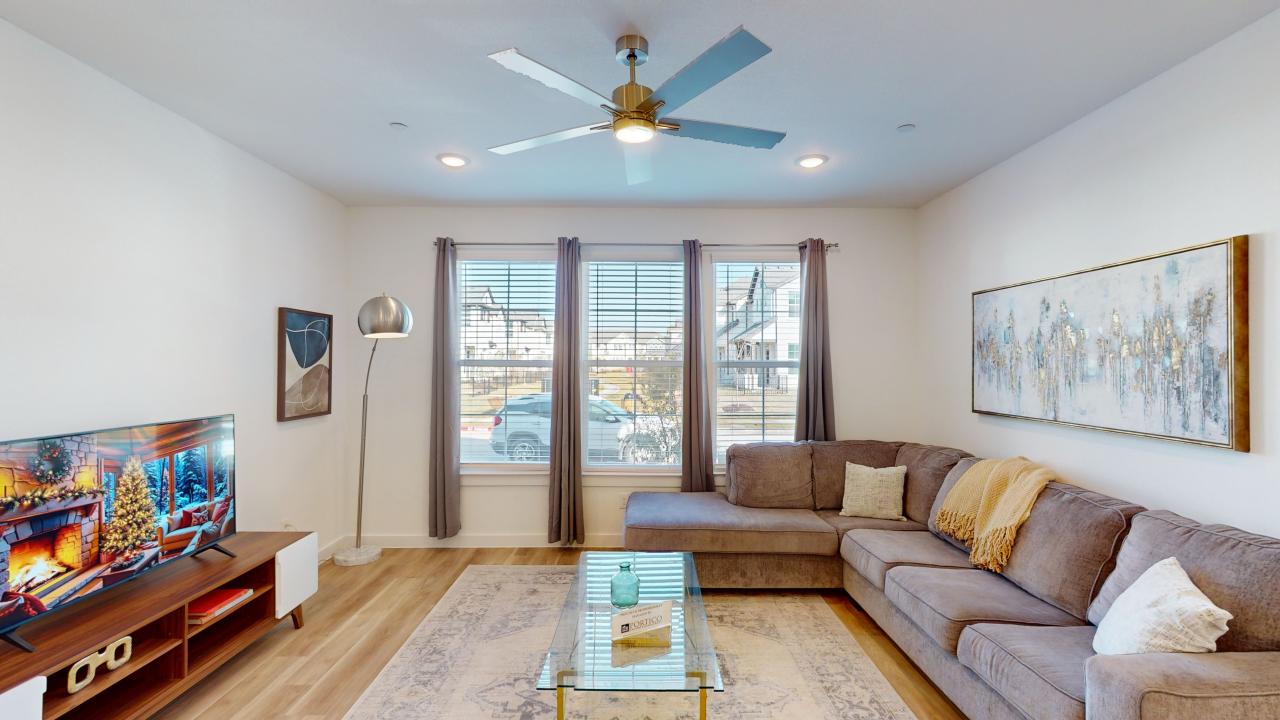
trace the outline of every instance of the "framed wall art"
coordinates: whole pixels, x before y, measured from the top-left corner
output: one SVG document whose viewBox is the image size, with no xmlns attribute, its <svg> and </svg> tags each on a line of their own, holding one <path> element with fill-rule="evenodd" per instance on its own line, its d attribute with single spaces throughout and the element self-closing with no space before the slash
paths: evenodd
<svg viewBox="0 0 1280 720">
<path fill-rule="evenodd" d="M 1239 450 L 1249 451 L 1249 391 L 1247 235 L 1080 271 L 972 293 L 972 412 L 1056 423 Z"/>
<path fill-rule="evenodd" d="M 278 309 L 277 420 L 281 422 L 328 414 L 332 411 L 332 360 L 333 356 L 332 315 L 291 308 L 282 307 Z"/>
</svg>

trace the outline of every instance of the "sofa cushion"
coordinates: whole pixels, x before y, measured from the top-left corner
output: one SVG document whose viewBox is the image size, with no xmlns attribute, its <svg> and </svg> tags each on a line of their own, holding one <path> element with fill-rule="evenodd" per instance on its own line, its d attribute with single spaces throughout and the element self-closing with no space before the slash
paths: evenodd
<svg viewBox="0 0 1280 720">
<path fill-rule="evenodd" d="M 770 443 L 732 444 L 727 451 L 726 470 L 729 502 L 736 505 L 755 508 L 814 509 L 812 477 L 812 451 L 807 443 Z"/>
<path fill-rule="evenodd" d="M 1280 650 L 1280 604 L 1277 600 L 1277 589 L 1280 585 L 1280 540 L 1246 532 L 1226 525 L 1201 524 L 1168 511 L 1146 511 L 1134 517 L 1131 529 L 1118 554 L 1115 567 L 1087 612 L 1089 621 L 1098 624 L 1119 595 L 1153 564 L 1168 557 L 1176 557 L 1192 581 L 1212 602 L 1234 616 L 1225 635 L 1217 640 L 1218 652 Z"/>
<path fill-rule="evenodd" d="M 893 465 L 906 465 L 907 471 L 904 504 L 904 514 L 910 519 L 923 523 L 928 522 L 933 504 L 944 479 L 957 462 L 971 454 L 960 450 L 936 446 L 905 443 L 901 447 Z"/>
<path fill-rule="evenodd" d="M 869 440 L 843 440 L 839 441 L 811 441 L 814 495 L 817 509 L 841 509 L 845 485 L 845 465 L 851 463 L 876 468 L 890 467 L 895 465 L 898 451 L 903 443 Z"/>
<path fill-rule="evenodd" d="M 1094 654 L 1091 645 L 1095 630 L 1094 626 L 1052 627 L 986 623 L 967 626 L 960 636 L 957 651 L 958 660 L 1027 716 L 1049 720 L 1082 720 L 1085 716 L 1085 662 Z"/>
<path fill-rule="evenodd" d="M 1030 595 L 1007 580 L 985 570 L 900 566 L 887 571 L 885 582 L 885 593 L 890 602 L 906 615 L 944 650 L 955 655 L 959 634 L 968 625 L 985 622 L 1013 623 L 1029 625 L 1071 626 L 1084 624 L 1079 619 Z"/>
<path fill-rule="evenodd" d="M 908 519 L 900 520 L 890 520 L 852 516 L 841 516 L 838 510 L 818 510 L 817 515 L 834 528 L 839 537 L 854 529 L 867 529 L 905 531 L 922 531 L 926 529 L 924 525 Z"/>
<path fill-rule="evenodd" d="M 1113 568 L 1116 554 L 1129 529 L 1132 517 L 1143 510 L 1141 506 L 1067 484 L 1051 483 L 1041 492 L 1028 518 L 1019 529 L 1015 546 L 1002 575 L 1033 595 L 1083 619 L 1092 600 Z"/>
<path fill-rule="evenodd" d="M 733 505 L 719 492 L 640 492 L 629 495 L 624 517 L 624 546 L 629 550 L 731 553 L 807 554 L 834 556 L 837 548 L 837 533 L 811 510 L 751 508 Z"/>
<path fill-rule="evenodd" d="M 927 531 L 905 532 L 863 529 L 850 531 L 841 541 L 840 554 L 845 561 L 878 589 L 884 590 L 885 575 L 892 568 L 904 565 L 934 567 L 971 568 L 966 552 L 953 547 Z"/>
<path fill-rule="evenodd" d="M 939 530 L 936 519 L 947 494 L 965 472 L 983 458 L 968 457 L 960 459 L 947 474 L 935 497 L 934 501 L 931 507 L 927 523 L 929 530 L 939 537 L 956 547 L 967 551 L 971 549 L 965 543 Z"/>
</svg>

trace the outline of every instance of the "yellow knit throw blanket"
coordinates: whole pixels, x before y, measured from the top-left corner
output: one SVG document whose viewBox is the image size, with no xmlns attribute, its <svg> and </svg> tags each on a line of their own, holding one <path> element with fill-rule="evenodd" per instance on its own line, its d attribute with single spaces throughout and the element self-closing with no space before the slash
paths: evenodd
<svg viewBox="0 0 1280 720">
<path fill-rule="evenodd" d="M 1021 457 L 1003 459 L 988 459 L 977 462 L 962 475 L 946 496 L 936 518 L 938 529 L 970 546 L 970 562 L 975 566 L 1001 573 L 1009 561 L 1019 527 L 1027 519 L 1038 496 L 1045 486 L 1056 479 L 1052 471 Z"/>
</svg>

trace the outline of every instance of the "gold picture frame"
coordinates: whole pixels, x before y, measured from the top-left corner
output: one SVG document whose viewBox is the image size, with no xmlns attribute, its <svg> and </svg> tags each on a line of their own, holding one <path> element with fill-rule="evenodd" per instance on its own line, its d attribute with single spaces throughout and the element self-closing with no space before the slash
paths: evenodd
<svg viewBox="0 0 1280 720">
<path fill-rule="evenodd" d="M 978 414 L 1028 420 L 1249 452 L 1248 237 L 1243 235 L 1062 274 L 972 292 L 971 297 L 971 412 Z M 1193 275 L 1200 277 L 1199 285 L 1172 288 L 1181 305 L 1163 301 L 1164 278 L 1177 285 Z M 1142 304 L 1141 318 L 1123 318 L 1120 298 L 1128 298 L 1125 313 Z M 1018 325 L 1033 314 L 1025 304 L 1035 297 L 1033 333 Z M 1024 409 L 1022 394 L 1028 381 L 1036 390 Z M 1075 405 L 1063 408 L 1063 395 Z M 1109 321 L 1099 321 L 1100 313 L 1109 313 Z"/>
</svg>

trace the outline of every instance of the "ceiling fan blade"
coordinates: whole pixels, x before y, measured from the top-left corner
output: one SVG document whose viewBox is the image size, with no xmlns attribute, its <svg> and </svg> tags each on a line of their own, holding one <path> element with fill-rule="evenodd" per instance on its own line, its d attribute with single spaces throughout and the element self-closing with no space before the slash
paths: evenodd
<svg viewBox="0 0 1280 720">
<path fill-rule="evenodd" d="M 497 154 L 504 155 L 531 149 L 554 143 L 581 137 L 605 129 L 597 124 L 592 124 L 551 133 L 490 148 L 489 151 Z"/>
<path fill-rule="evenodd" d="M 694 120 L 689 120 L 666 117 L 664 121 L 680 125 L 678 130 L 662 130 L 663 133 L 677 136 L 756 148 L 771 149 L 786 136 L 786 133 L 739 126 Z"/>
<path fill-rule="evenodd" d="M 628 187 L 649 182 L 653 177 L 652 162 L 652 143 L 639 144 L 619 143 L 622 147 L 624 157 L 627 183 Z"/>
<path fill-rule="evenodd" d="M 574 80 L 519 53 L 516 47 L 491 54 L 487 56 L 510 70 L 535 80 L 548 87 L 571 96 L 597 108 L 602 104 L 613 107 L 612 101 Z"/>
<path fill-rule="evenodd" d="M 771 48 L 740 26 L 669 79 L 646 100 L 645 106 L 652 107 L 662 100 L 661 113 L 671 112 L 770 52 Z"/>
</svg>

